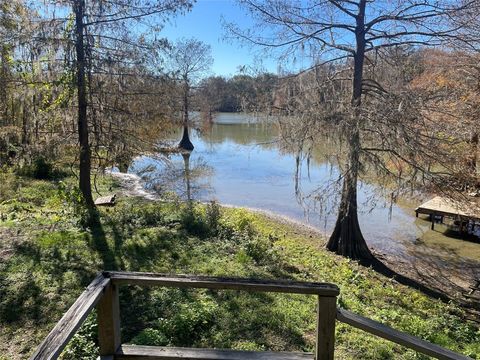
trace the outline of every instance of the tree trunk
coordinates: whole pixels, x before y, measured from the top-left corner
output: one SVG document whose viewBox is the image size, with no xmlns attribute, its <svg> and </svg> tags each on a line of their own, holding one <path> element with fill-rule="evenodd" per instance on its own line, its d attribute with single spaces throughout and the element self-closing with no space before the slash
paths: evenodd
<svg viewBox="0 0 480 360">
<path fill-rule="evenodd" d="M 366 44 L 365 39 L 365 14 L 366 0 L 361 0 L 359 4 L 359 12 L 357 17 L 356 34 L 356 51 L 354 55 L 354 70 L 351 107 L 352 113 L 348 124 L 349 128 L 348 135 L 348 157 L 347 168 L 344 178 L 340 205 L 336 222 L 334 229 L 327 244 L 327 249 L 336 253 L 353 259 L 362 260 L 372 260 L 373 256 L 368 247 L 361 231 L 358 219 L 357 196 L 357 187 L 360 164 L 359 154 L 361 149 L 360 134 L 361 110 L 363 72 L 365 49 Z"/>
<path fill-rule="evenodd" d="M 0 111 L 2 115 L 2 121 L 0 125 L 8 125 L 8 103 L 7 82 L 7 78 L 9 70 L 8 67 L 8 51 L 6 45 L 2 45 L 0 51 L 0 60 L 1 64 L 0 71 L 0 107 L 1 105 Z"/>
<path fill-rule="evenodd" d="M 27 106 L 24 100 L 23 104 L 22 115 L 22 133 L 21 142 L 24 146 L 29 144 L 29 134 L 28 119 L 26 110 Z"/>
<path fill-rule="evenodd" d="M 91 150 L 89 144 L 89 138 L 87 114 L 87 101 L 85 71 L 86 65 L 84 43 L 84 25 L 83 21 L 85 6 L 84 0 L 74 0 L 74 8 L 76 28 L 76 66 L 77 78 L 78 114 L 77 123 L 78 121 L 78 132 L 80 149 L 79 156 L 79 187 L 84 199 L 86 205 L 90 208 L 95 208 L 92 196 L 91 183 Z"/>
<path fill-rule="evenodd" d="M 185 125 L 184 123 L 182 138 L 178 146 L 180 148 L 187 151 L 193 151 L 194 147 L 189 138 L 189 134 L 188 125 Z"/>
<path fill-rule="evenodd" d="M 477 177 L 477 184 L 479 181 L 480 174 L 479 153 L 480 152 L 479 145 L 480 143 L 479 138 L 479 134 L 478 132 L 474 132 L 471 137 L 470 141 L 472 148 L 471 158 L 470 159 L 469 164 L 472 170 Z"/>
<path fill-rule="evenodd" d="M 189 89 L 188 84 L 185 84 L 184 93 L 183 105 L 184 109 L 183 120 L 183 131 L 182 138 L 178 146 L 180 148 L 187 151 L 193 151 L 194 147 L 189 138 L 189 131 L 188 127 L 189 115 L 188 113 L 189 109 Z"/>
<path fill-rule="evenodd" d="M 360 165 L 359 156 L 359 147 L 360 143 L 358 129 L 350 136 L 348 168 L 344 178 L 340 205 L 336 222 L 334 229 L 327 244 L 327 249 L 340 255 L 357 260 L 369 260 L 374 258 L 369 250 L 360 228 L 358 219 L 357 196 L 357 188 L 359 165 Z"/>
</svg>

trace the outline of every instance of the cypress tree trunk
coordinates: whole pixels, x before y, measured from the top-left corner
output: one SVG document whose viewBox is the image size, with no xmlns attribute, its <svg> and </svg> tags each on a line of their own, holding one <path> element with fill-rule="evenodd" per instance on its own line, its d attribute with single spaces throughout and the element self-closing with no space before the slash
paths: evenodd
<svg viewBox="0 0 480 360">
<path fill-rule="evenodd" d="M 187 151 L 193 151 L 194 147 L 189 138 L 189 136 L 188 125 L 184 124 L 182 138 L 178 146 L 180 148 Z"/>
<path fill-rule="evenodd" d="M 89 137 L 87 115 L 87 103 L 86 90 L 85 67 L 86 69 L 84 42 L 84 25 L 83 20 L 85 8 L 85 4 L 84 0 L 74 0 L 74 8 L 76 28 L 76 65 L 77 79 L 76 79 L 78 102 L 78 131 L 80 151 L 79 154 L 79 187 L 84 199 L 86 205 L 90 208 L 95 208 L 92 196 L 91 183 L 91 151 L 89 143 Z"/>
<path fill-rule="evenodd" d="M 368 247 L 361 231 L 358 220 L 357 197 L 357 187 L 360 164 L 359 154 L 361 149 L 360 135 L 362 89 L 364 59 L 366 43 L 365 38 L 365 14 L 366 0 L 361 0 L 359 4 L 359 12 L 357 17 L 356 32 L 356 50 L 354 56 L 354 70 L 351 107 L 352 112 L 348 123 L 348 166 L 344 178 L 340 205 L 335 226 L 327 245 L 327 249 L 336 253 L 353 259 L 362 260 L 372 260 L 373 256 Z"/>
<path fill-rule="evenodd" d="M 184 105 L 183 124 L 183 131 L 182 138 L 178 146 L 181 149 L 188 151 L 193 151 L 194 147 L 189 138 L 189 131 L 188 127 L 189 115 L 188 113 L 189 109 L 189 87 L 186 79 L 185 81 L 184 90 L 184 97 L 183 101 Z"/>
<path fill-rule="evenodd" d="M 345 175 L 343 185 L 339 210 L 335 226 L 327 244 L 327 249 L 331 251 L 346 257 L 358 260 L 372 260 L 373 256 L 368 247 L 361 231 L 358 219 L 357 196 L 358 173 L 360 164 L 358 151 L 360 143 L 358 128 L 350 135 L 348 169 Z"/>
</svg>

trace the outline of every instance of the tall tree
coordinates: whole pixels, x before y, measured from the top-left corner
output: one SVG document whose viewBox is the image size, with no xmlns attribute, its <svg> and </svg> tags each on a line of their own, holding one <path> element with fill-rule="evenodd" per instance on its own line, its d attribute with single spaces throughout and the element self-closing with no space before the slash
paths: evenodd
<svg viewBox="0 0 480 360">
<path fill-rule="evenodd" d="M 369 98 L 381 97 L 384 104 L 383 109 L 391 109 L 394 103 L 398 104 L 398 98 L 394 101 L 387 95 L 384 88 L 374 77 L 366 78 L 366 74 L 375 75 L 374 66 L 390 49 L 405 46 L 430 46 L 441 45 L 444 41 L 457 38 L 459 27 L 449 22 L 453 15 L 465 9 L 477 6 L 476 2 L 439 1 L 417 0 L 376 1 L 362 0 L 351 1 L 335 0 L 320 0 L 301 3 L 290 1 L 264 0 L 240 0 L 240 4 L 244 6 L 261 25 L 245 31 L 234 25 L 229 26 L 230 32 L 236 37 L 257 45 L 275 50 L 282 49 L 282 55 L 310 51 L 318 67 L 324 64 L 347 64 L 339 73 L 350 81 L 349 103 L 337 104 L 336 112 L 341 115 L 339 124 L 346 139 L 348 147 L 342 178 L 343 182 L 337 218 L 333 231 L 327 244 L 329 250 L 351 258 L 371 261 L 373 257 L 362 234 L 358 219 L 357 191 L 359 174 L 362 168 L 362 160 L 379 159 L 379 154 L 387 154 L 415 167 L 415 159 L 402 156 L 397 149 L 382 146 L 376 147 L 362 146 L 362 132 L 372 124 L 368 119 L 375 119 L 369 111 Z M 383 112 L 381 121 L 394 120 L 391 116 L 399 117 L 401 112 Z M 261 34 L 255 29 L 263 29 Z M 377 125 L 381 118 L 376 117 Z M 382 140 L 379 135 L 375 140 Z"/>
<path fill-rule="evenodd" d="M 172 15 L 189 9 L 193 2 L 189 0 L 159 0 L 151 1 L 143 0 L 106 2 L 99 0 L 72 0 L 60 2 L 52 1 L 52 7 L 62 6 L 64 13 L 71 9 L 73 16 L 73 28 L 71 25 L 71 17 L 51 19 L 47 21 L 62 24 L 64 32 L 73 29 L 72 34 L 65 45 L 65 53 L 69 52 L 68 41 L 72 41 L 75 49 L 73 53 L 75 78 L 75 86 L 77 93 L 77 129 L 80 148 L 79 155 L 79 187 L 87 206 L 94 207 L 92 196 L 91 177 L 91 163 L 92 152 L 90 136 L 93 128 L 98 129 L 97 115 L 99 108 L 94 108 L 93 103 L 92 88 L 96 79 L 97 93 L 101 91 L 101 84 L 105 83 L 107 74 L 112 74 L 111 69 L 115 68 L 115 75 L 119 77 L 133 75 L 131 70 L 138 64 L 131 62 L 135 50 L 141 54 L 147 46 L 148 39 L 154 40 L 163 23 Z M 51 40 L 57 42 L 61 40 L 57 37 Z M 116 63 L 116 67 L 111 66 Z"/>
<path fill-rule="evenodd" d="M 28 20 L 30 14 L 26 5 L 22 0 L 13 0 L 6 2 L 0 2 L 0 135 L 0 163 L 11 160 L 11 157 L 15 156 L 20 145 L 27 142 L 27 112 L 25 108 L 25 104 L 19 97 L 19 92 L 17 88 L 18 76 L 18 64 L 16 61 L 17 54 L 22 54 L 22 46 L 27 40 L 32 28 Z M 21 131 L 16 131 L 19 128 L 18 119 L 21 119 Z"/>
<path fill-rule="evenodd" d="M 89 137 L 89 129 L 87 117 L 87 95 L 86 74 L 85 39 L 85 25 L 84 21 L 85 11 L 85 0 L 74 0 L 73 5 L 73 10 L 75 17 L 75 42 L 76 64 L 76 77 L 77 99 L 78 112 L 77 117 L 77 123 L 78 137 L 80 149 L 79 154 L 79 187 L 84 199 L 85 203 L 88 207 L 94 207 L 91 186 L 91 151 Z"/>
<path fill-rule="evenodd" d="M 190 103 L 191 93 L 192 87 L 196 86 L 203 76 L 209 71 L 213 61 L 211 54 L 211 47 L 203 42 L 193 39 L 180 39 L 174 44 L 169 55 L 169 64 L 173 76 L 180 84 L 181 91 L 182 115 L 182 119 L 183 129 L 182 138 L 178 146 L 182 149 L 188 151 L 192 151 L 194 147 L 189 138 L 189 111 L 191 110 Z"/>
</svg>

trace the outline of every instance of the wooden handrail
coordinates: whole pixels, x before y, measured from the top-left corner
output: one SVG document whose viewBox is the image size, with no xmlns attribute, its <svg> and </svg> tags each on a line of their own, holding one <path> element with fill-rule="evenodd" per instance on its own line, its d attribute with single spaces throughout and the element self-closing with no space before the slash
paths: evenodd
<svg viewBox="0 0 480 360">
<path fill-rule="evenodd" d="M 419 352 L 433 357 L 437 359 L 446 360 L 472 360 L 471 358 L 454 352 L 411 335 L 398 331 L 378 322 L 343 309 L 339 308 L 337 310 L 337 320 L 355 327 L 377 336 L 378 336 Z"/>
<path fill-rule="evenodd" d="M 317 341 L 315 349 L 315 360 L 333 359 L 334 351 L 334 340 L 335 320 L 339 321 L 438 359 L 447 360 L 473 360 L 468 357 L 454 352 L 405 333 L 401 332 L 375 321 L 340 308 L 336 309 L 336 300 L 339 290 L 337 286 L 329 283 L 320 283 L 230 278 L 127 272 L 105 272 L 98 275 L 74 303 L 40 345 L 30 360 L 45 360 L 56 359 L 92 310 L 97 304 L 99 335 L 100 355 L 105 359 L 125 358 L 125 351 L 129 348 L 122 347 L 120 337 L 120 321 L 118 291 L 118 286 L 124 284 L 150 286 L 160 286 L 180 288 L 198 288 L 288 293 L 307 294 L 313 294 L 318 296 L 317 326 Z M 292 359 L 299 355 L 289 355 L 285 352 L 285 358 Z M 144 349 L 143 351 L 155 353 L 152 349 Z M 136 347 L 132 347 L 132 352 L 139 351 Z M 153 356 L 149 358 L 160 358 Z"/>
<path fill-rule="evenodd" d="M 57 359 L 69 341 L 90 313 L 102 296 L 105 288 L 111 281 L 102 274 L 99 274 L 90 284 L 85 290 L 77 299 L 40 345 L 30 359 L 33 360 L 44 360 Z"/>
<path fill-rule="evenodd" d="M 236 290 L 262 292 L 274 292 L 304 294 L 310 294 L 322 296 L 333 297 L 338 296 L 340 290 L 336 285 L 328 283 L 310 282 L 283 281 L 277 280 L 265 280 L 238 278 L 215 277 L 203 276 L 179 275 L 171 275 L 152 273 L 126 272 L 103 272 L 104 276 L 110 278 L 114 284 L 124 284 L 148 286 L 159 286 L 181 288 L 203 288 L 223 290 Z"/>
<path fill-rule="evenodd" d="M 123 272 L 103 272 L 104 276 L 110 278 L 115 286 L 124 284 L 148 286 L 157 286 L 181 288 L 201 288 L 223 290 L 237 290 L 259 292 L 274 292 L 317 295 L 317 328 L 315 352 L 315 360 L 333 360 L 335 337 L 335 328 L 336 298 L 339 293 L 339 289 L 336 285 L 328 283 L 249 279 L 182 275 L 169 275 L 153 273 Z M 110 331 L 115 333 L 115 329 L 110 327 Z"/>
</svg>

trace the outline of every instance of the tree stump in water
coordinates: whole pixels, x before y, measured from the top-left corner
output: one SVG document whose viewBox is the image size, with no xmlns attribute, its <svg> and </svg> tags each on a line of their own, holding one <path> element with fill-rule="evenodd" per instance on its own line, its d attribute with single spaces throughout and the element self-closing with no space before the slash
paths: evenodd
<svg viewBox="0 0 480 360">
<path fill-rule="evenodd" d="M 190 152 L 193 151 L 194 147 L 192 143 L 189 138 L 188 127 L 186 126 L 184 126 L 182 138 L 178 146 L 179 148 Z"/>
</svg>

